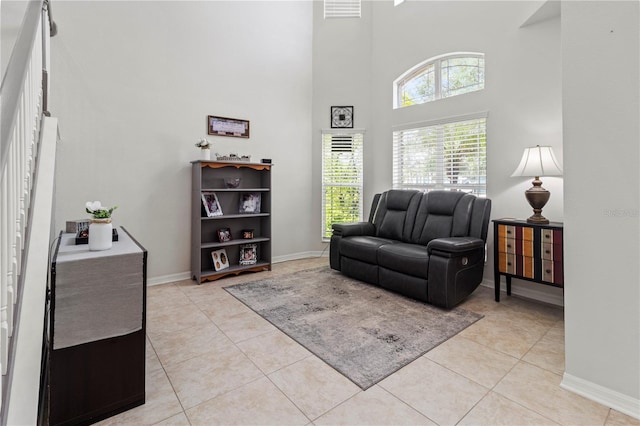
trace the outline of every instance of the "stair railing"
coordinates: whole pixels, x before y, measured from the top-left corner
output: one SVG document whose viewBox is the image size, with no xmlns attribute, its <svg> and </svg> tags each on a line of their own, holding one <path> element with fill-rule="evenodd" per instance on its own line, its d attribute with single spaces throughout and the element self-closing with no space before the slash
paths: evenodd
<svg viewBox="0 0 640 426">
<path fill-rule="evenodd" d="M 50 15 L 49 0 L 31 0 L 26 8 L 25 15 L 0 87 L 0 346 L 0 371 L 1 375 L 0 424 L 10 424 L 19 419 L 29 422 L 37 412 L 11 415 L 7 412 L 13 402 L 27 398 L 22 393 L 13 391 L 16 385 L 28 388 L 26 394 L 35 391 L 22 374 L 23 366 L 16 366 L 17 360 L 26 361 L 31 355 L 16 354 L 17 346 L 32 342 L 30 352 L 39 339 L 41 353 L 44 319 L 45 299 L 46 295 L 47 268 L 46 249 L 44 259 L 40 259 L 43 245 L 48 248 L 52 220 L 54 168 L 49 164 L 51 154 L 55 159 L 55 145 L 57 141 L 57 120 L 46 118 L 49 89 L 49 38 L 57 32 Z M 34 205 L 42 206 L 37 215 L 44 215 L 47 222 L 33 229 Z M 29 320 L 23 319 L 30 317 L 42 323 L 34 328 Z M 41 354 L 35 353 L 34 358 L 41 359 Z M 29 269 L 40 272 L 27 274 Z M 42 228 L 50 227 L 42 234 Z M 38 389 L 36 385 L 36 408 Z M 42 264 L 38 270 L 33 267 Z M 48 132 L 47 141 L 43 136 Z"/>
</svg>

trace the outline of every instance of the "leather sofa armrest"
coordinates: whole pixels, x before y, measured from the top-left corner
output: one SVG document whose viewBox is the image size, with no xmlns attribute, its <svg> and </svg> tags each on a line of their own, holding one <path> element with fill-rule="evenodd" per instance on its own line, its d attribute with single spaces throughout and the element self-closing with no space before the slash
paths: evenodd
<svg viewBox="0 0 640 426">
<path fill-rule="evenodd" d="M 333 235 L 343 237 L 361 235 L 371 236 L 375 235 L 375 227 L 372 223 L 368 222 L 357 222 L 355 223 L 333 224 L 332 223 Z"/>
<path fill-rule="evenodd" d="M 427 250 L 430 255 L 435 255 L 445 257 L 458 257 L 479 249 L 484 250 L 484 246 L 485 242 L 481 238 L 465 237 L 451 237 L 449 238 L 440 238 L 430 241 L 427 245 Z"/>
</svg>

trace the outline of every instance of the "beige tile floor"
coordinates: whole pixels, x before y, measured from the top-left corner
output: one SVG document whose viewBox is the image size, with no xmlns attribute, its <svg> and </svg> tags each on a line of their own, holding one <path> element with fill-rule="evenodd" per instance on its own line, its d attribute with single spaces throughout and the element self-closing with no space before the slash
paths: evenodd
<svg viewBox="0 0 640 426">
<path fill-rule="evenodd" d="M 327 258 L 315 258 L 275 264 L 272 272 L 248 274 L 200 285 L 188 280 L 148 288 L 146 392 L 146 404 L 106 420 L 101 424 L 216 425 L 455 425 L 640 425 L 639 421 L 560 388 L 564 364 L 564 327 L 563 310 L 514 297 L 504 297 L 501 303 L 494 303 L 492 289 L 481 287 L 463 304 L 463 308 L 483 314 L 484 318 L 423 356 L 367 390 L 362 390 L 224 291 L 221 287 L 328 264 Z"/>
</svg>

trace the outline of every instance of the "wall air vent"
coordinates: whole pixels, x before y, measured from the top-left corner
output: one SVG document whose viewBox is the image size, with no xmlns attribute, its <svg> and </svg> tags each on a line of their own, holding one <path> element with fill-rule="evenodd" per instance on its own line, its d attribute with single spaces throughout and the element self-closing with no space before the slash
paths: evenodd
<svg viewBox="0 0 640 426">
<path fill-rule="evenodd" d="M 361 0 L 324 0 L 324 15 L 325 19 L 332 18 L 361 18 Z"/>
</svg>

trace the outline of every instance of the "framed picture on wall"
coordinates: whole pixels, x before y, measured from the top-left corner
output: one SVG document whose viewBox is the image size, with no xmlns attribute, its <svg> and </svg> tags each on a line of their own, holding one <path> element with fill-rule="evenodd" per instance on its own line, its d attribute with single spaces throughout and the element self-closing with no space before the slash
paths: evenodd
<svg viewBox="0 0 640 426">
<path fill-rule="evenodd" d="M 208 134 L 211 135 L 237 137 L 244 138 L 250 138 L 250 122 L 247 120 L 243 120 L 224 117 L 214 116 L 209 115 L 207 118 Z"/>
<path fill-rule="evenodd" d="M 331 128 L 354 128 L 354 123 L 353 116 L 354 110 L 353 106 L 331 106 Z"/>
</svg>

